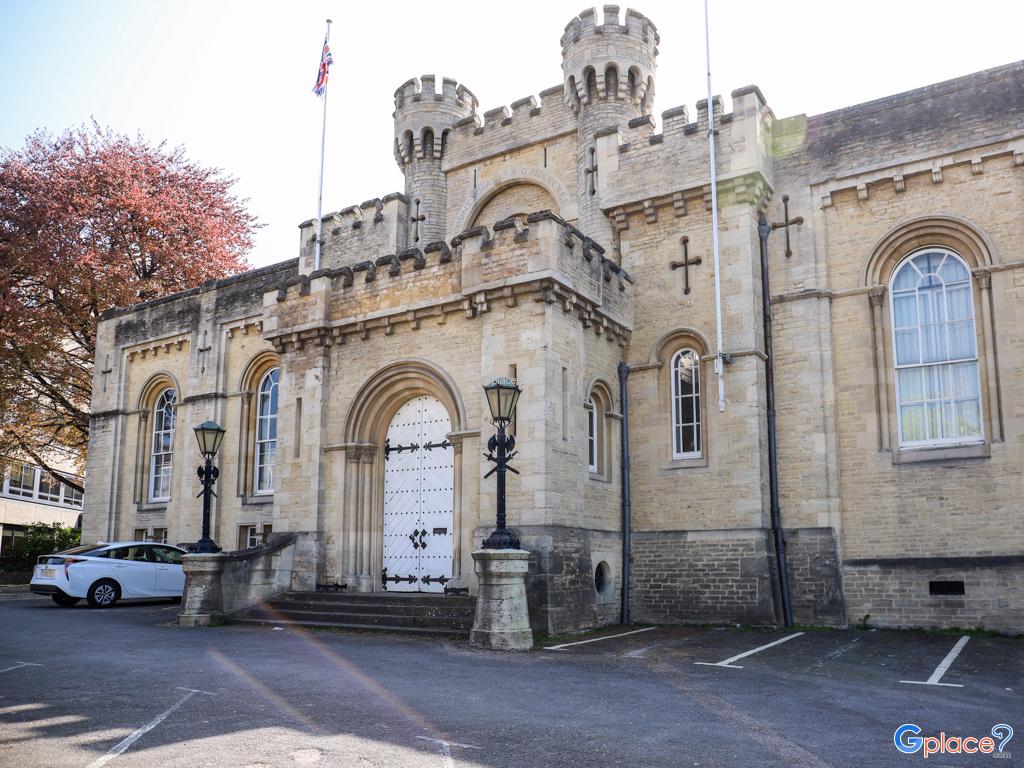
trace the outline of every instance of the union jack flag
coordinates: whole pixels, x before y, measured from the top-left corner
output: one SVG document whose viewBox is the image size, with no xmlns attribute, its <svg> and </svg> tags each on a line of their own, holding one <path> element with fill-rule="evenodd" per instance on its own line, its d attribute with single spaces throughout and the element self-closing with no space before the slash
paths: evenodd
<svg viewBox="0 0 1024 768">
<path fill-rule="evenodd" d="M 328 78 L 329 68 L 333 62 L 333 58 L 326 37 L 325 38 L 321 59 L 319 65 L 316 82 L 312 91 L 318 96 L 323 96 L 326 90 Z"/>
</svg>

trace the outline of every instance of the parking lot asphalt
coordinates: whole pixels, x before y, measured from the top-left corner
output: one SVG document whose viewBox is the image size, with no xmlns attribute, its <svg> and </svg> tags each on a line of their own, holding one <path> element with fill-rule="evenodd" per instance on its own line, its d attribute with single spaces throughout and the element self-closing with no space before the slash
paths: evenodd
<svg viewBox="0 0 1024 768">
<path fill-rule="evenodd" d="M 891 631 L 759 631 L 730 628 L 610 628 L 596 635 L 552 641 L 530 654 L 501 654 L 471 649 L 463 642 L 380 634 L 232 626 L 186 630 L 173 624 L 179 606 L 166 602 L 121 604 L 111 610 L 60 609 L 47 599 L 7 590 L 0 594 L 0 766 L 13 768 L 175 766 L 400 766 L 440 768 L 483 766 L 904 766 L 922 761 L 922 754 L 900 754 L 892 740 L 900 724 L 915 723 L 924 735 L 986 736 L 1001 722 L 1024 732 L 1024 639 Z M 923 765 L 992 765 L 993 755 L 932 754 Z M 1005 741 L 1003 756 L 1024 760 L 1024 734 Z"/>
</svg>

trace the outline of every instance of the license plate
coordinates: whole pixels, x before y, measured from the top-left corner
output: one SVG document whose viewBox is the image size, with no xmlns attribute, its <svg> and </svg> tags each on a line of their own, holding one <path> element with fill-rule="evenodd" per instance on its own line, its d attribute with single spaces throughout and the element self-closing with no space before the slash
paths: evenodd
<svg viewBox="0 0 1024 768">
<path fill-rule="evenodd" d="M 41 572 L 41 576 L 45 578 L 52 578 L 56 576 L 56 569 L 52 568 L 43 568 Z"/>
</svg>

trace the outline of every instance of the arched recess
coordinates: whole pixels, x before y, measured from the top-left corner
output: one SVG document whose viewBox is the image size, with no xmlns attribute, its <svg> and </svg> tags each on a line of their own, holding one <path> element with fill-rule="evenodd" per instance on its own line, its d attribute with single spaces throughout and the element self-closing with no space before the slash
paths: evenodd
<svg viewBox="0 0 1024 768">
<path fill-rule="evenodd" d="M 685 327 L 678 327 L 663 334 L 652 347 L 649 354 L 648 364 L 654 366 L 663 366 L 667 365 L 672 355 L 679 349 L 685 346 L 695 349 L 700 355 L 705 356 L 709 354 L 710 345 L 706 337 L 696 329 Z"/>
<path fill-rule="evenodd" d="M 548 190 L 541 185 L 533 182 L 518 182 L 509 184 L 494 191 L 485 199 L 476 216 L 468 226 L 472 227 L 481 224 L 490 227 L 496 222 L 517 214 L 533 212 L 548 209 L 559 215 L 558 203 Z"/>
<path fill-rule="evenodd" d="M 656 371 L 656 384 L 652 391 L 657 403 L 657 412 L 660 416 L 657 428 L 658 453 L 665 468 L 679 468 L 708 465 L 711 439 L 710 418 L 713 411 L 707 407 L 707 383 L 712 373 L 709 359 L 711 346 L 707 338 L 694 328 L 679 327 L 666 332 L 655 343 L 650 350 L 648 367 Z M 672 362 L 675 355 L 684 350 L 692 350 L 700 360 L 698 375 L 700 394 L 697 411 L 699 418 L 702 445 L 698 456 L 675 458 L 673 428 L 673 412 L 674 402 L 673 377 L 675 373 Z"/>
<path fill-rule="evenodd" d="M 133 493 L 133 500 L 140 510 L 149 504 L 149 496 L 151 464 L 150 459 L 151 451 L 153 410 L 157 400 L 164 391 L 171 389 L 176 393 L 175 413 L 182 399 L 182 394 L 176 378 L 169 371 L 159 371 L 151 376 L 141 388 L 137 404 L 138 419 L 135 458 Z M 180 429 L 175 428 L 172 446 L 172 457 L 180 443 Z"/>
<path fill-rule="evenodd" d="M 608 99 L 618 99 L 619 95 L 619 69 L 614 63 L 610 63 L 605 67 L 603 88 L 604 90 L 604 97 Z"/>
<path fill-rule="evenodd" d="M 965 259 L 972 270 L 991 266 L 995 263 L 994 250 L 988 237 L 978 228 L 964 220 L 949 216 L 928 216 L 906 222 L 891 230 L 879 240 L 872 251 L 862 276 L 862 286 L 866 287 L 886 285 L 896 265 L 904 259 L 907 254 L 924 247 L 945 247 L 958 253 Z"/>
<path fill-rule="evenodd" d="M 159 371 L 150 377 L 141 389 L 137 405 L 140 410 L 144 410 L 151 409 L 158 395 L 164 390 L 168 388 L 174 389 L 179 394 L 179 403 L 181 394 L 176 378 L 169 371 Z"/>
<path fill-rule="evenodd" d="M 389 364 L 372 374 L 355 395 L 344 428 L 345 463 L 343 485 L 343 500 L 336 524 L 341 573 L 362 591 L 376 591 L 381 589 L 384 472 L 385 464 L 384 442 L 392 419 L 401 406 L 413 398 L 424 395 L 437 398 L 448 412 L 452 431 L 449 436 L 454 452 L 454 494 L 453 579 L 457 585 L 461 577 L 461 554 L 472 532 L 464 530 L 462 510 L 462 460 L 461 439 L 467 423 L 465 406 L 453 378 L 440 367 L 421 359 L 406 359 Z"/>
<path fill-rule="evenodd" d="M 900 457 L 895 410 L 896 398 L 891 316 L 888 285 L 895 269 L 915 251 L 932 247 L 948 249 L 961 257 L 972 271 L 972 292 L 976 311 L 975 322 L 981 370 L 985 432 L 994 443 L 1003 440 L 1002 408 L 997 361 L 997 350 L 991 292 L 991 267 L 998 262 L 992 242 L 982 230 L 968 221 L 948 215 L 934 215 L 910 220 L 891 230 L 876 243 L 867 260 L 862 275 L 862 287 L 866 288 L 870 305 L 873 343 L 874 383 L 879 450 L 892 452 L 901 461 L 911 460 L 913 450 Z"/>
<path fill-rule="evenodd" d="M 532 184 L 543 188 L 556 202 L 555 212 L 568 221 L 576 219 L 578 214 L 575 193 L 571 195 L 559 178 L 548 169 L 534 166 L 514 166 L 502 170 L 495 176 L 482 183 L 476 191 L 476 195 L 467 198 L 454 220 L 453 232 L 460 233 L 471 227 L 470 222 L 477 221 L 480 213 L 488 202 L 503 189 L 519 184 Z"/>
<path fill-rule="evenodd" d="M 264 350 L 253 356 L 245 367 L 239 380 L 240 404 L 238 439 L 238 468 L 236 486 L 236 492 L 239 497 L 248 498 L 254 495 L 254 461 L 257 400 L 257 390 L 262 379 L 273 368 L 279 368 L 278 392 L 282 391 L 284 387 L 283 377 L 280 377 L 280 356 L 272 350 Z M 280 428 L 278 434 L 280 440 Z"/>
</svg>

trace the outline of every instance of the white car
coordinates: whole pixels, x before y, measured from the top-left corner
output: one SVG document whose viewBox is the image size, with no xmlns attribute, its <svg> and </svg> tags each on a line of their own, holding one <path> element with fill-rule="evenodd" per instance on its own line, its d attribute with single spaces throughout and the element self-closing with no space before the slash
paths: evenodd
<svg viewBox="0 0 1024 768">
<path fill-rule="evenodd" d="M 30 584 L 31 592 L 50 595 L 57 604 L 63 607 L 73 606 L 84 598 L 93 608 L 105 608 L 114 605 L 119 599 L 162 598 L 181 598 L 185 580 L 181 558 L 187 551 L 171 545 L 132 541 L 79 546 L 54 554 L 39 557 Z"/>
</svg>

